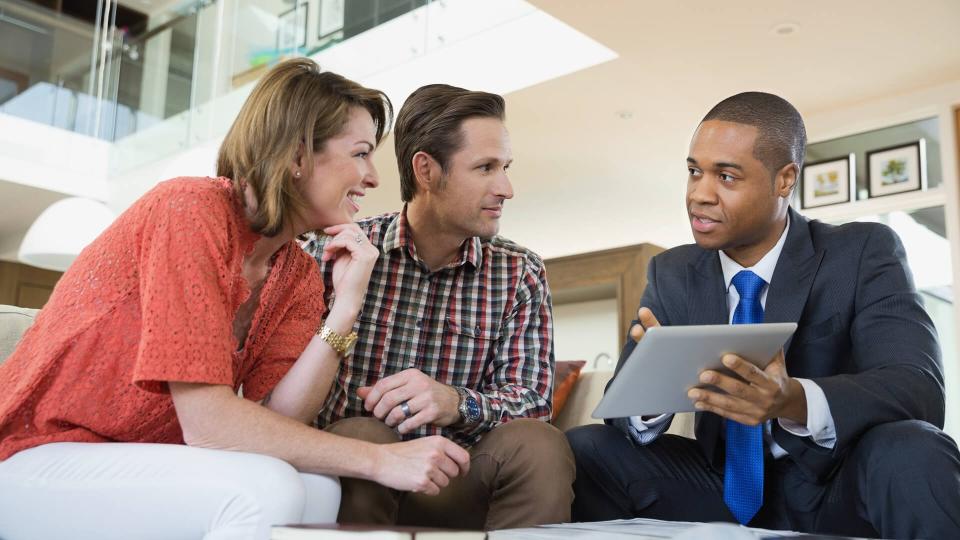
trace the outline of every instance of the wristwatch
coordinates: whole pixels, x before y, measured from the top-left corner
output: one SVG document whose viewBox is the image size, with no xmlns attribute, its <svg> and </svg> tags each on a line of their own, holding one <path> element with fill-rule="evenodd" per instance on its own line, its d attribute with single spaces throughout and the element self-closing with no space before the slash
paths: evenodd
<svg viewBox="0 0 960 540">
<path fill-rule="evenodd" d="M 325 341 L 343 358 L 347 358 L 351 356 L 358 339 L 358 334 L 352 330 L 350 334 L 343 336 L 325 325 L 322 325 L 317 334 L 321 339 Z"/>
<path fill-rule="evenodd" d="M 455 387 L 459 395 L 459 400 L 458 409 L 461 419 L 461 424 L 469 426 L 477 424 L 481 419 L 481 408 L 476 398 L 462 387 Z"/>
</svg>

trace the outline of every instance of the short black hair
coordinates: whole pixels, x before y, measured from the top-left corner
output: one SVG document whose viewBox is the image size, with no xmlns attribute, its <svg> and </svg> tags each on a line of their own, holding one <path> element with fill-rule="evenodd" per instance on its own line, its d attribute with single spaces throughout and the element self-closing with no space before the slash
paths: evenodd
<svg viewBox="0 0 960 540">
<path fill-rule="evenodd" d="M 789 163 L 796 163 L 799 172 L 803 165 L 806 145 L 806 133 L 803 120 L 796 108 L 783 98 L 769 93 L 751 91 L 738 94 L 725 99 L 713 107 L 701 121 L 716 120 L 738 123 L 756 127 L 759 132 L 753 151 L 754 157 L 763 163 L 772 175 Z"/>
</svg>

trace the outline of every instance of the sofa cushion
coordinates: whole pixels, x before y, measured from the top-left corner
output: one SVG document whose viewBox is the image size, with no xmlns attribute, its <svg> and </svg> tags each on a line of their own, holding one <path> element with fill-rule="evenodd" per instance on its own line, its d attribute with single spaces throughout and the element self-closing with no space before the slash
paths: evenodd
<svg viewBox="0 0 960 540">
<path fill-rule="evenodd" d="M 32 324 L 36 315 L 40 310 L 4 305 L 0 305 L 0 364 L 12 353 L 23 334 Z"/>
<path fill-rule="evenodd" d="M 581 425 L 601 422 L 600 420 L 594 419 L 590 416 L 603 395 L 606 384 L 613 375 L 613 371 L 582 371 L 562 411 L 555 416 L 553 424 L 563 431 Z"/>
</svg>

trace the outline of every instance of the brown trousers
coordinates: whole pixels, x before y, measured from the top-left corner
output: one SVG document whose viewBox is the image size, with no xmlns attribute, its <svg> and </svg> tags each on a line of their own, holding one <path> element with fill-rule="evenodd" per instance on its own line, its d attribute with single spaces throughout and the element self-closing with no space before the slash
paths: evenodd
<svg viewBox="0 0 960 540">
<path fill-rule="evenodd" d="M 571 450 L 563 433 L 549 423 L 531 419 L 518 419 L 500 425 L 489 432 L 470 450 L 471 464 L 468 476 L 455 478 L 436 496 L 396 491 L 370 481 L 348 478 L 341 478 L 342 497 L 338 523 L 379 524 L 490 530 L 531 526 L 540 524 L 569 522 L 573 496 L 572 484 L 575 476 L 575 464 Z M 401 441 L 398 434 L 376 418 L 356 417 L 342 420 L 330 425 L 327 430 L 338 435 L 383 444 Z"/>
</svg>

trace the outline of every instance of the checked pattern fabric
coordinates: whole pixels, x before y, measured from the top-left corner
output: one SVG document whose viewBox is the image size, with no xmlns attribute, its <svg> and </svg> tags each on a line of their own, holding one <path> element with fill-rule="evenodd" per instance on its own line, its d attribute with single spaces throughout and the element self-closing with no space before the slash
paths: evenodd
<svg viewBox="0 0 960 540">
<path fill-rule="evenodd" d="M 381 252 L 371 276 L 365 303 L 355 328 L 359 336 L 353 355 L 341 365 L 327 401 L 317 421 L 320 428 L 343 418 L 367 415 L 357 394 L 358 387 L 372 385 L 384 377 L 413 367 L 444 384 L 464 388 L 477 399 L 481 407 L 481 423 L 466 430 L 425 426 L 404 436 L 405 440 L 431 435 L 444 435 L 465 446 L 476 444 L 485 432 L 508 420 L 520 417 L 550 419 L 554 365 L 551 300 L 542 260 L 535 254 L 499 236 L 488 239 L 472 238 L 465 241 L 458 261 L 430 272 L 418 257 L 409 234 L 405 210 L 361 220 L 357 223 Z M 331 264 L 319 261 L 326 237 L 311 237 L 303 248 L 318 261 L 324 278 L 326 301 L 333 292 Z"/>
<path fill-rule="evenodd" d="M 724 501 L 738 521 L 742 524 L 747 524 L 754 516 L 762 505 L 763 493 L 763 425 L 749 426 L 727 419 L 726 424 L 726 444 L 724 484 Z M 751 324 L 763 322 L 764 314 L 760 298 L 766 282 L 750 270 L 742 270 L 733 277 L 732 282 L 740 297 L 733 316 L 732 324 Z"/>
</svg>

